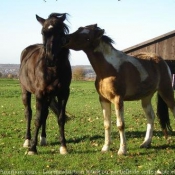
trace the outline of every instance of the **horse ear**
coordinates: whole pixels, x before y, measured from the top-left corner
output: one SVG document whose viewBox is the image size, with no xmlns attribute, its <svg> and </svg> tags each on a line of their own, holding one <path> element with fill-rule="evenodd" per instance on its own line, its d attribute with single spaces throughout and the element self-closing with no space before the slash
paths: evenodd
<svg viewBox="0 0 175 175">
<path fill-rule="evenodd" d="M 67 13 L 63 14 L 60 18 L 62 21 L 63 22 L 66 18 L 66 14 Z"/>
<path fill-rule="evenodd" d="M 43 26 L 43 25 L 45 21 L 46 20 L 42 18 L 37 15 L 36 14 L 36 18 L 41 25 Z"/>
<path fill-rule="evenodd" d="M 97 24 L 91 24 L 93 25 L 88 25 L 84 27 L 87 28 L 94 30 L 97 28 Z"/>
<path fill-rule="evenodd" d="M 67 13 L 51 13 L 48 18 L 54 17 L 59 18 L 62 22 L 66 19 L 67 15 L 70 15 Z"/>
</svg>

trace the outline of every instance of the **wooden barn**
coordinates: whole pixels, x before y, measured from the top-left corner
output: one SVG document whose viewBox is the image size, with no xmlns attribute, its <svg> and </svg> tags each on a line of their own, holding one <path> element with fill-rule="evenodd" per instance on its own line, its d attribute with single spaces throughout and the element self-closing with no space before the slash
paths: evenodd
<svg viewBox="0 0 175 175">
<path fill-rule="evenodd" d="M 146 41 L 128 48 L 122 51 L 128 54 L 133 55 L 137 54 L 141 52 L 150 52 L 155 53 L 159 55 L 166 61 L 169 66 L 171 70 L 172 74 L 175 74 L 175 30 L 157 37 Z"/>
</svg>

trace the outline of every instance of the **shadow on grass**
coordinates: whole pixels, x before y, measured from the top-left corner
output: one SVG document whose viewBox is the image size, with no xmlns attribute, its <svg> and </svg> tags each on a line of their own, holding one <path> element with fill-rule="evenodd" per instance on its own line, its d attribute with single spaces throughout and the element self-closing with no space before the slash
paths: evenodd
<svg viewBox="0 0 175 175">
<path fill-rule="evenodd" d="M 70 143 L 78 143 L 86 141 L 90 141 L 95 140 L 103 139 L 104 137 L 100 135 L 88 136 L 90 135 L 83 135 L 85 136 L 75 137 L 67 140 L 68 145 Z M 57 145 L 61 143 L 58 141 L 54 142 L 51 142 L 50 145 L 54 145 L 52 146 Z"/>
<path fill-rule="evenodd" d="M 130 139 L 135 138 L 143 138 L 143 141 L 146 133 L 146 130 L 145 132 L 143 131 L 129 131 L 127 132 L 126 133 L 126 138 Z M 149 147 L 152 149 L 159 149 L 161 150 L 169 148 L 170 149 L 175 149 L 175 144 L 169 143 L 171 142 L 167 140 L 167 144 L 157 145 L 153 145 L 153 144 Z M 166 142 L 166 139 L 165 139 L 162 131 L 154 131 L 153 133 L 153 137 L 156 136 L 162 138 L 164 138 Z M 168 135 L 169 133 L 169 137 L 173 137 L 175 136 L 175 132 L 169 132 Z M 148 149 L 150 148 L 145 148 Z"/>
<path fill-rule="evenodd" d="M 86 149 L 88 150 L 84 149 L 83 150 L 77 149 L 70 149 L 69 146 L 70 143 L 76 144 L 81 143 L 89 142 L 90 148 L 92 148 L 92 146 L 90 142 L 94 142 L 96 140 L 103 139 L 104 137 L 100 135 L 88 136 L 90 135 L 82 135 L 84 136 L 79 136 L 78 138 L 78 136 L 67 140 L 67 146 L 69 150 L 68 151 L 69 153 L 74 154 L 80 154 L 84 153 L 85 154 L 94 153 L 98 152 L 97 149 L 96 150 L 94 146 L 93 148 L 95 149 Z M 53 146 L 60 145 L 60 142 L 58 141 L 54 142 L 52 142 L 48 145 Z M 98 148 L 101 146 L 97 147 Z"/>
<path fill-rule="evenodd" d="M 126 136 L 129 138 L 141 138 L 145 136 L 146 132 L 146 130 L 144 131 L 126 131 Z M 153 134 L 153 136 L 164 137 L 163 132 L 161 131 L 154 131 Z M 168 132 L 168 135 L 171 136 L 175 136 L 175 132 Z"/>
<path fill-rule="evenodd" d="M 99 140 L 97 141 L 103 142 L 104 140 L 104 135 L 96 135 L 92 136 L 86 135 L 81 135 L 83 136 L 79 136 L 71 138 L 67 140 L 67 144 L 73 143 L 75 144 L 83 142 L 91 142 Z M 145 135 L 146 131 L 128 131 L 127 130 L 126 135 L 127 140 L 136 138 L 140 138 L 144 140 Z M 170 144 L 166 143 L 168 144 L 164 144 L 154 145 L 152 144 L 150 148 L 139 148 L 142 149 L 155 149 L 162 150 L 170 148 L 168 149 L 175 149 L 175 144 Z M 94 148 L 93 150 L 69 150 L 69 153 L 75 154 L 84 153 L 94 153 L 98 151 Z M 112 132 L 111 134 L 113 142 L 115 142 L 117 139 L 119 144 L 119 134 L 116 130 L 116 132 Z M 162 131 L 154 131 L 153 135 L 156 136 L 160 137 L 164 137 Z M 60 145 L 60 142 L 58 141 L 54 142 L 52 142 L 48 145 L 54 146 L 57 145 Z M 173 133 L 169 133 L 169 136 L 175 136 L 175 135 L 174 131 Z M 116 149 L 112 148 L 111 151 L 115 151 L 117 150 L 119 145 L 115 148 Z M 147 152 L 143 153 L 144 152 L 140 152 L 139 155 L 143 155 L 147 154 Z M 138 149 L 138 145 L 134 145 L 136 146 L 136 149 Z M 98 149 L 100 149 L 100 145 L 99 144 Z M 155 151 L 153 150 L 152 150 L 153 152 Z"/>
</svg>

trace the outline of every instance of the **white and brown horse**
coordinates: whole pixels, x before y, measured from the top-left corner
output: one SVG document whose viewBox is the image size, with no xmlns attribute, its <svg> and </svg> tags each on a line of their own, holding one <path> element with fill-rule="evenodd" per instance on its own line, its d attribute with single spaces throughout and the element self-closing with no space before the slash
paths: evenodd
<svg viewBox="0 0 175 175">
<path fill-rule="evenodd" d="M 100 29 L 96 24 L 84 27 L 80 27 L 75 33 L 66 36 L 66 43 L 65 47 L 75 50 L 82 50 L 86 53 L 89 60 L 97 75 L 95 85 L 99 95 L 104 117 L 105 141 L 102 151 L 108 151 L 111 141 L 110 137 L 111 127 L 111 103 L 114 103 L 117 120 L 117 125 L 120 135 L 120 147 L 118 153 L 120 155 L 125 155 L 127 152 L 127 148 L 125 135 L 124 110 L 124 101 L 140 100 L 147 119 L 147 129 L 144 141 L 140 147 L 146 148 L 150 146 L 152 140 L 154 125 L 154 120 L 155 116 L 151 102 L 154 93 L 157 91 L 158 93 L 166 103 L 175 117 L 175 104 L 173 90 L 171 84 L 171 75 L 168 66 L 162 58 L 154 54 L 147 54 L 143 53 L 139 54 L 134 57 L 127 55 L 121 51 L 116 50 L 112 45 L 113 41 L 112 39 L 104 35 L 104 30 Z M 159 113 L 160 124 L 166 137 L 167 137 L 167 129 L 171 129 L 170 124 L 169 116 L 163 116 Z"/>
</svg>

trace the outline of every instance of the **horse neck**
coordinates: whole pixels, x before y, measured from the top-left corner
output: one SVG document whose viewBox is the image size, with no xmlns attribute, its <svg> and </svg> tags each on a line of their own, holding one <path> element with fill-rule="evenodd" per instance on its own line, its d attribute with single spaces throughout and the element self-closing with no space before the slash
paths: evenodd
<svg viewBox="0 0 175 175">
<path fill-rule="evenodd" d="M 69 52 L 70 54 L 69 49 L 65 48 L 62 48 L 57 56 L 57 65 L 58 67 L 63 65 L 69 63 Z"/>
<path fill-rule="evenodd" d="M 90 48 L 84 51 L 87 55 L 90 62 L 97 76 L 97 77 L 101 78 L 105 78 L 106 76 L 110 76 L 111 70 L 112 67 L 112 70 L 114 65 L 110 64 L 107 60 L 107 58 L 111 56 L 111 55 L 115 57 L 121 52 L 114 49 L 112 45 L 103 42 L 99 42 L 101 43 L 94 49 Z M 113 58 L 115 59 L 117 58 Z"/>
</svg>

